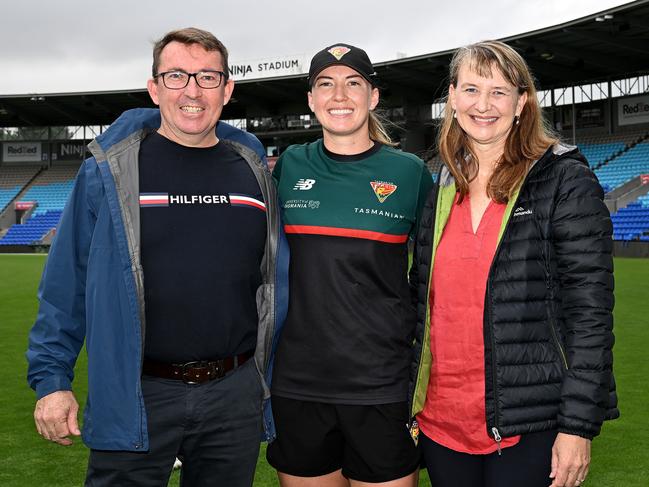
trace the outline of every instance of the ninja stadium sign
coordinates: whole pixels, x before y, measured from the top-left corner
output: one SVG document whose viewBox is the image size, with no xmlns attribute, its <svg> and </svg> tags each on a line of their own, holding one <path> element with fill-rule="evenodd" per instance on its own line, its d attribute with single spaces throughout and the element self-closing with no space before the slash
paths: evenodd
<svg viewBox="0 0 649 487">
<path fill-rule="evenodd" d="M 302 74 L 308 72 L 305 68 L 308 64 L 308 59 L 298 56 L 294 57 L 280 58 L 240 64 L 230 64 L 229 69 L 231 78 L 235 80 L 253 79 Z"/>
</svg>

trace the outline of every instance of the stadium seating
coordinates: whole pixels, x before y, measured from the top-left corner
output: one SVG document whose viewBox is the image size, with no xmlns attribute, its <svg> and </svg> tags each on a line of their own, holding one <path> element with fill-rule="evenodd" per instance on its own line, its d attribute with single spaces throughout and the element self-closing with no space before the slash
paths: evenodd
<svg viewBox="0 0 649 487">
<path fill-rule="evenodd" d="M 63 208 L 72 189 L 74 177 L 79 167 L 71 166 L 62 166 L 48 169 L 36 178 L 33 184 L 21 198 L 22 201 L 36 201 L 38 204 L 35 214 L 41 214 L 51 210 L 59 210 Z"/>
<path fill-rule="evenodd" d="M 39 243 L 47 234 L 51 230 L 58 224 L 62 210 L 50 210 L 32 217 L 24 224 L 16 224 L 12 226 L 4 237 L 0 241 L 0 245 L 27 245 Z"/>
<path fill-rule="evenodd" d="M 580 149 L 589 162 L 590 167 L 596 167 L 603 163 L 607 159 L 611 158 L 616 153 L 624 149 L 625 145 L 623 142 L 612 142 L 608 143 L 588 144 L 580 144 Z"/>
<path fill-rule="evenodd" d="M 611 216 L 613 222 L 614 234 L 614 240 L 649 240 L 649 194 L 645 196 L 623 208 Z"/>
<path fill-rule="evenodd" d="M 641 174 L 649 174 L 649 142 L 644 142 L 634 146 L 626 152 L 600 168 L 595 170 L 597 177 L 604 188 L 609 191 L 637 176 Z"/>
<path fill-rule="evenodd" d="M 40 166 L 0 166 L 0 213 L 7 205 L 40 170 Z"/>
<path fill-rule="evenodd" d="M 63 208 L 72 189 L 73 181 L 54 183 L 44 185 L 32 186 L 23 196 L 20 200 L 29 201 L 37 201 L 38 205 L 34 213 L 36 215 L 45 213 L 51 210 L 59 210 Z"/>
<path fill-rule="evenodd" d="M 73 187 L 73 179 L 79 168 L 74 166 L 62 166 L 51 168 L 42 172 L 34 181 L 31 187 L 21 196 L 20 201 L 35 201 L 37 206 L 29 220 L 22 224 L 14 224 L 0 241 L 0 245 L 27 245 L 39 243 L 41 239 L 47 235 L 49 231 L 56 227 L 65 204 Z M 19 191 L 23 189 L 21 185 Z"/>
</svg>

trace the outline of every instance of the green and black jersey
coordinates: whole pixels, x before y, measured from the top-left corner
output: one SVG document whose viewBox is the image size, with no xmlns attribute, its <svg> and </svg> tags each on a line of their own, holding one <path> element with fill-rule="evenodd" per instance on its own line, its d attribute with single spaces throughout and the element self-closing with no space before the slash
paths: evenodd
<svg viewBox="0 0 649 487">
<path fill-rule="evenodd" d="M 283 212 L 283 219 L 291 250 L 289 311 L 276 355 L 273 383 L 273 394 L 296 399 L 345 404 L 376 404 L 405 401 L 415 316 L 407 281 L 408 252 L 407 243 L 409 235 L 413 234 L 426 196 L 433 184 L 430 174 L 421 160 L 415 156 L 377 143 L 367 152 L 352 156 L 342 156 L 330 153 L 321 141 L 291 147 L 282 154 L 274 170 Z"/>
</svg>

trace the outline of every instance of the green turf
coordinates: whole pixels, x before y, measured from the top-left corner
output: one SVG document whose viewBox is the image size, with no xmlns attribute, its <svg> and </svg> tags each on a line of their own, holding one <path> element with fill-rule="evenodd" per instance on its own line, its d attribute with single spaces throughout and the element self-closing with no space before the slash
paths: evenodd
<svg viewBox="0 0 649 487">
<path fill-rule="evenodd" d="M 63 447 L 43 441 L 35 432 L 32 415 L 34 400 L 33 392 L 26 386 L 25 375 L 26 364 L 24 357 L 28 332 L 37 312 L 36 290 L 45 259 L 43 255 L 16 255 L 0 254 L 0 334 L 3 352 L 0 356 L 0 370 L 2 374 L 2 392 L 0 396 L 0 487 L 62 487 L 82 485 L 87 461 L 87 450 L 78 440 L 72 447 Z M 615 370 L 620 400 L 621 419 L 605 424 L 602 435 L 594 441 L 592 466 L 587 485 L 598 487 L 649 487 L 649 420 L 646 412 L 649 408 L 649 389 L 644 385 L 649 376 L 649 327 L 645 326 L 649 312 L 649 260 L 629 259 L 616 259 L 615 358 Z M 255 478 L 255 486 L 278 486 L 274 471 L 265 463 L 263 446 Z M 83 402 L 85 394 L 85 352 L 81 353 L 77 366 L 76 393 Z M 169 485 L 178 486 L 178 474 L 174 473 Z M 431 486 L 423 472 L 420 486 Z"/>
</svg>

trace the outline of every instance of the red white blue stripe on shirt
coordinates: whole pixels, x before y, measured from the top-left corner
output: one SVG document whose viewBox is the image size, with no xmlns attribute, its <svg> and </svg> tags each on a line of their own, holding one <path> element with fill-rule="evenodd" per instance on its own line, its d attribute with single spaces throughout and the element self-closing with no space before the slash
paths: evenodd
<svg viewBox="0 0 649 487">
<path fill-rule="evenodd" d="M 140 193 L 139 198 L 139 202 L 141 207 L 169 207 L 169 193 Z"/>
<path fill-rule="evenodd" d="M 241 194 L 230 193 L 229 196 L 231 206 L 250 207 L 256 208 L 266 212 L 266 206 L 264 202 L 250 196 Z"/>
</svg>

